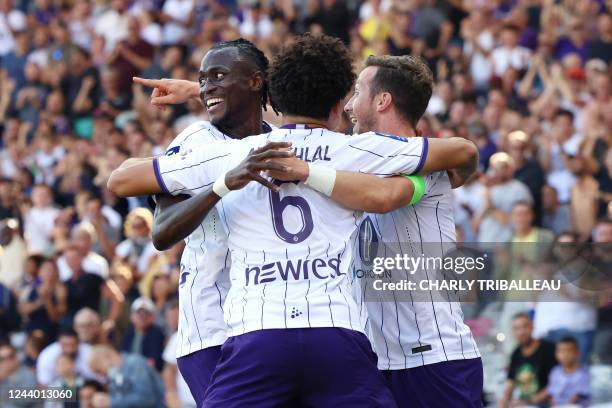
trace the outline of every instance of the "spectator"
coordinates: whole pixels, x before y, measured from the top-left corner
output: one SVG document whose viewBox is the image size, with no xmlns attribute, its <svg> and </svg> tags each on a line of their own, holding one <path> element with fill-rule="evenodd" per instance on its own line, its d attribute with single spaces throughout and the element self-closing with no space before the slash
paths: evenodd
<svg viewBox="0 0 612 408">
<path fill-rule="evenodd" d="M 532 202 L 532 198 L 526 186 L 519 181 L 512 178 L 515 167 L 514 160 L 506 153 L 501 152 L 491 155 L 489 173 L 485 178 L 485 187 L 483 193 L 485 205 L 474 221 L 478 234 L 478 242 L 508 242 L 512 237 L 512 228 L 510 222 L 510 212 L 515 203 L 522 201 Z"/>
<path fill-rule="evenodd" d="M 542 223 L 543 227 L 550 230 L 556 234 L 560 234 L 571 229 L 572 226 L 570 209 L 568 204 L 562 205 L 558 202 L 557 192 L 551 185 L 545 185 L 542 189 L 542 210 L 543 214 L 542 219 Z"/>
<path fill-rule="evenodd" d="M 36 185 L 32 192 L 32 201 L 33 207 L 25 211 L 24 218 L 25 222 L 24 227 L 24 232 L 28 248 L 30 252 L 48 255 L 53 251 L 51 238 L 55 220 L 60 212 L 57 208 L 53 207 L 52 191 L 47 185 Z"/>
<path fill-rule="evenodd" d="M 587 51 L 586 34 L 584 24 L 579 17 L 572 17 L 568 25 L 568 32 L 566 36 L 562 36 L 558 41 L 555 48 L 555 55 L 557 59 L 561 60 L 569 54 L 574 53 L 578 54 L 583 62 L 586 62 L 587 58 Z"/>
<path fill-rule="evenodd" d="M 70 390 L 74 396 L 77 396 L 79 387 L 84 383 L 84 379 L 79 375 L 76 369 L 75 357 L 67 354 L 61 354 L 56 361 L 56 370 L 58 374 L 58 378 L 50 386 L 55 389 L 66 390 Z M 60 402 L 53 403 L 46 403 L 45 408 L 59 408 L 65 406 Z"/>
<path fill-rule="evenodd" d="M 0 284 L 0 327 L 4 328 L 0 334 L 0 341 L 8 341 L 7 337 L 9 333 L 17 329 L 20 325 L 20 319 L 17 310 L 17 303 L 13 294 L 12 291 L 1 283 Z"/>
<path fill-rule="evenodd" d="M 163 353 L 164 367 L 162 373 L 166 391 L 166 403 L 169 408 L 188 407 L 195 407 L 196 405 L 193 397 L 183 377 L 178 369 L 176 356 L 177 344 L 177 335 L 179 315 L 178 301 L 173 301 L 166 311 L 166 317 L 171 334 Z"/>
<path fill-rule="evenodd" d="M 86 380 L 80 388 L 78 394 L 78 399 L 80 408 L 96 408 L 93 404 L 93 398 L 96 393 L 104 393 L 105 389 L 103 385 L 99 382 L 94 380 Z"/>
<path fill-rule="evenodd" d="M 553 368 L 550 374 L 548 383 L 547 392 L 549 396 L 551 406 L 563 406 L 569 404 L 576 404 L 584 407 L 589 406 L 591 392 L 590 387 L 590 375 L 588 367 L 581 365 L 580 360 L 580 354 L 576 340 L 571 337 L 564 337 L 556 344 L 556 357 L 559 364 Z"/>
<path fill-rule="evenodd" d="M 540 228 L 534 226 L 534 211 L 531 203 L 522 201 L 515 204 L 514 205 L 511 212 L 511 221 L 513 226 L 514 232 L 513 242 L 518 243 L 531 243 L 544 244 L 540 246 L 545 248 L 546 244 L 552 243 L 554 236 L 550 231 Z M 539 257 L 532 260 L 537 264 Z M 538 252 L 537 247 L 534 251 Z"/>
<path fill-rule="evenodd" d="M 572 172 L 579 164 L 576 158 L 578 154 L 580 145 L 582 138 L 580 134 L 576 133 L 573 124 L 574 120 L 574 116 L 570 111 L 564 110 L 559 110 L 555 115 L 551 134 L 541 140 L 542 144 L 541 159 L 543 167 L 548 173 L 547 183 L 556 189 L 561 205 L 570 202 L 571 189 L 577 179 Z"/>
<path fill-rule="evenodd" d="M 158 253 L 153 244 L 151 236 L 153 219 L 150 211 L 145 208 L 137 208 L 128 215 L 125 222 L 124 228 L 126 239 L 119 244 L 116 249 L 116 254 L 118 258 L 131 267 L 137 280 L 144 278 L 147 274 L 148 269 L 151 264 Z M 148 286 L 145 282 L 143 280 L 143 286 Z M 151 275 L 148 280 L 153 278 Z"/>
<path fill-rule="evenodd" d="M 20 407 L 24 405 L 17 403 L 12 400 L 8 399 L 9 391 L 19 389 L 37 389 L 36 379 L 31 370 L 21 364 L 17 356 L 17 352 L 13 346 L 5 343 L 0 345 L 0 396 L 3 402 L 3 407 L 8 408 Z"/>
<path fill-rule="evenodd" d="M 72 275 L 66 283 L 68 290 L 68 314 L 66 317 L 66 324 L 71 323 L 74 316 L 80 309 L 87 307 L 94 310 L 98 309 L 101 300 L 103 296 L 108 298 L 111 305 L 109 316 L 110 320 L 115 321 L 121 309 L 123 302 L 123 297 L 117 287 L 112 280 L 104 280 L 98 275 L 87 273 L 82 269 L 82 257 L 79 250 L 76 247 L 72 246 L 67 248 L 64 252 L 67 264 L 72 271 Z"/>
<path fill-rule="evenodd" d="M 164 273 L 156 273 L 151 283 L 151 299 L 155 306 L 155 325 L 162 329 L 164 333 L 171 334 L 171 330 L 166 319 L 167 313 L 166 313 L 171 304 L 172 299 L 177 290 L 176 286 L 172 287 L 170 280 L 170 276 Z"/>
<path fill-rule="evenodd" d="M 537 159 L 532 156 L 530 150 L 530 142 L 529 137 L 524 131 L 513 131 L 507 136 L 508 152 L 515 162 L 516 168 L 514 178 L 524 183 L 528 188 L 533 199 L 534 219 L 535 225 L 541 225 L 542 211 L 542 189 L 545 183 L 545 174 Z"/>
<path fill-rule="evenodd" d="M 99 36 L 104 37 L 105 47 L 106 51 L 111 52 L 119 42 L 127 38 L 128 32 L 128 22 L 129 16 L 127 12 L 127 2 L 124 0 L 112 0 L 110 9 L 105 12 L 98 18 L 93 31 Z"/>
<path fill-rule="evenodd" d="M 81 223 L 73 229 L 72 238 L 72 245 L 78 250 L 82 260 L 81 269 L 87 273 L 96 275 L 104 279 L 109 278 L 109 266 L 107 260 L 97 253 L 92 251 L 93 245 L 97 239 L 96 231 L 91 223 Z M 60 270 L 61 280 L 66 281 L 70 279 L 73 273 L 68 264 L 65 256 L 61 256 L 58 260 L 58 266 Z"/>
<path fill-rule="evenodd" d="M 523 47 L 518 44 L 518 28 L 513 25 L 509 24 L 503 26 L 500 33 L 500 39 L 501 45 L 493 50 L 490 57 L 492 62 L 494 75 L 500 79 L 509 73 L 509 70 L 520 71 L 527 67 L 531 54 L 529 50 Z"/>
<path fill-rule="evenodd" d="M 119 241 L 120 236 L 121 216 L 114 210 L 110 207 L 104 204 L 101 197 L 93 195 L 88 198 L 86 204 L 86 212 L 83 220 L 91 223 L 95 230 L 95 234 L 98 239 L 93 245 L 92 251 L 103 255 L 107 259 L 113 259 L 115 248 Z"/>
<path fill-rule="evenodd" d="M 345 44 L 349 44 L 349 34 L 350 16 L 348 8 L 344 1 L 334 0 L 322 0 L 317 6 L 316 13 L 310 17 L 310 24 L 318 24 L 322 29 L 323 33 L 340 38 Z"/>
<path fill-rule="evenodd" d="M 44 332 L 40 330 L 36 330 L 31 333 L 26 340 L 24 348 L 24 355 L 25 353 L 24 364 L 25 366 L 34 370 L 39 356 L 42 351 L 47 344 L 47 338 Z"/>
<path fill-rule="evenodd" d="M 45 348 L 41 353 L 38 359 L 36 367 L 36 376 L 39 384 L 46 387 L 56 382 L 59 377 L 57 370 L 57 360 L 62 355 L 67 355 L 72 356 L 75 360 L 76 370 L 79 375 L 87 379 L 96 379 L 96 376 L 88 365 L 88 359 L 91 353 L 91 346 L 87 344 L 79 342 L 77 334 L 73 329 L 61 329 L 58 340 Z"/>
<path fill-rule="evenodd" d="M 587 364 L 591 354 L 597 321 L 596 299 L 589 289 L 592 285 L 588 262 L 580 255 L 579 248 L 580 243 L 578 234 L 566 232 L 556 237 L 553 249 L 554 260 L 552 265 L 553 269 L 550 278 L 557 279 L 567 283 L 562 290 L 552 293 L 540 293 L 535 309 L 534 332 L 536 337 L 543 338 L 555 343 L 566 337 L 571 337 L 576 340 L 580 353 L 582 363 Z M 573 316 L 569 320 L 567 316 Z"/>
<path fill-rule="evenodd" d="M 141 38 L 139 21 L 134 17 L 128 18 L 128 34 L 126 39 L 118 43 L 109 58 L 107 62 L 117 73 L 119 77 L 119 87 L 122 89 L 130 89 L 132 84 L 132 76 L 138 76 L 145 69 L 151 65 L 154 54 L 154 48 L 148 43 Z"/>
<path fill-rule="evenodd" d="M 182 42 L 185 38 L 187 34 L 187 28 L 192 19 L 192 15 L 195 4 L 194 0 L 166 0 L 161 11 L 160 19 L 164 24 L 162 31 L 162 44 L 174 44 Z"/>
<path fill-rule="evenodd" d="M 597 24 L 598 34 L 587 46 L 587 54 L 589 59 L 593 59 L 595 58 L 600 59 L 608 63 L 612 60 L 612 15 L 609 9 L 608 11 L 599 15 L 597 19 Z"/>
<path fill-rule="evenodd" d="M 154 324 L 156 311 L 154 303 L 148 298 L 141 297 L 134 301 L 131 308 L 131 323 L 124 337 L 122 349 L 123 352 L 142 355 L 150 365 L 159 371 L 163 368 L 163 363 L 162 356 L 165 337 L 161 328 Z"/>
<path fill-rule="evenodd" d="M 597 329 L 594 341 L 594 353 L 595 361 L 601 364 L 612 364 L 612 353 L 609 346 L 612 341 L 612 298 L 607 291 L 599 292 L 599 297 L 598 302 L 600 306 L 597 311 Z M 612 252 L 610 249 L 612 242 L 612 218 L 599 220 L 593 232 L 593 237 L 595 257 L 593 261 L 594 266 L 599 273 L 598 279 L 595 283 L 600 287 L 607 284 L 606 278 L 608 271 L 612 270 Z"/>
<path fill-rule="evenodd" d="M 513 318 L 512 327 L 513 335 L 519 346 L 513 352 L 510 361 L 509 369 L 503 396 L 500 402 L 500 407 L 504 407 L 537 404 L 543 403 L 546 399 L 546 389 L 550 372 L 556 363 L 554 345 L 544 340 L 538 340 L 532 337 L 533 326 L 528 314 L 520 313 Z M 514 389 L 518 390 L 518 398 L 514 397 Z"/>
<path fill-rule="evenodd" d="M 83 308 L 76 313 L 74 320 L 74 329 L 77 333 L 80 342 L 92 345 L 98 344 L 104 341 L 102 337 L 100 317 L 97 312 L 89 308 Z"/>
<path fill-rule="evenodd" d="M 22 292 L 19 307 L 20 313 L 26 322 L 25 330 L 29 334 L 36 330 L 41 330 L 46 334 L 48 341 L 52 342 L 56 340 L 58 331 L 60 324 L 60 320 L 66 312 L 67 306 L 67 291 L 66 287 L 59 279 L 56 263 L 54 259 L 45 259 L 41 264 L 35 280 Z"/>
<path fill-rule="evenodd" d="M 17 290 L 20 285 L 23 281 L 25 272 L 24 268 L 26 256 L 26 246 L 19 233 L 19 225 L 16 219 L 9 218 L 0 222 L 0 282 L 12 290 Z"/>
<path fill-rule="evenodd" d="M 113 408 L 132 407 L 136 406 L 146 408 L 164 407 L 164 393 L 163 384 L 157 372 L 150 367 L 142 356 L 134 354 L 120 354 L 108 346 L 96 346 L 92 351 L 89 363 L 92 370 L 97 374 L 107 379 L 108 383 L 108 394 L 98 393 L 93 396 L 93 406 L 112 406 Z"/>
<path fill-rule="evenodd" d="M 16 185 L 11 179 L 0 177 L 0 219 L 13 218 L 19 217 L 19 213 L 17 205 L 15 198 L 15 190 Z"/>
</svg>

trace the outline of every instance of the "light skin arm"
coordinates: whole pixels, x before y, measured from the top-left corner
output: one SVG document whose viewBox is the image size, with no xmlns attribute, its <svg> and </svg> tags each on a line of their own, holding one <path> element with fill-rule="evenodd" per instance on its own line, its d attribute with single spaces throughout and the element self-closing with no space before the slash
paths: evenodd
<svg viewBox="0 0 612 408">
<path fill-rule="evenodd" d="M 408 205 L 412 198 L 414 191 L 414 186 L 412 182 L 404 177 L 399 176 L 386 178 L 381 178 L 373 175 L 344 171 L 338 171 L 336 177 L 336 182 L 331 197 L 335 202 L 351 209 L 374 213 L 386 213 L 402 207 Z"/>
<path fill-rule="evenodd" d="M 350 209 L 375 213 L 386 213 L 410 204 L 414 191 L 414 186 L 412 182 L 404 177 L 398 177 L 382 178 L 367 174 L 344 171 L 338 171 L 331 197 L 335 202 Z M 446 140 L 429 139 L 429 148 L 427 157 L 421 174 L 452 169 L 450 176 L 452 188 L 463 184 L 476 170 L 478 162 L 478 151 L 475 145 L 471 142 L 461 138 L 451 138 Z M 305 181 L 309 174 L 308 164 L 296 158 L 274 160 L 292 169 L 289 173 L 268 172 L 271 177 L 287 181 L 296 180 Z"/>
</svg>

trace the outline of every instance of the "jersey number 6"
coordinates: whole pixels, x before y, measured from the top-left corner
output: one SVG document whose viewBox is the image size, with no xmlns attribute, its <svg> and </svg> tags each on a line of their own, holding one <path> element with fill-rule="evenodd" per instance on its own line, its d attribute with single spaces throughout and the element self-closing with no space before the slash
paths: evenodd
<svg viewBox="0 0 612 408">
<path fill-rule="evenodd" d="M 281 198 L 279 193 L 270 191 L 270 200 L 273 224 L 276 235 L 284 241 L 290 244 L 296 244 L 305 240 L 313 232 L 313 223 L 311 210 L 309 204 L 303 197 L 297 196 L 286 196 Z M 283 211 L 289 206 L 294 206 L 299 210 L 302 218 L 302 227 L 298 232 L 294 233 L 289 232 L 285 227 L 283 220 Z"/>
</svg>

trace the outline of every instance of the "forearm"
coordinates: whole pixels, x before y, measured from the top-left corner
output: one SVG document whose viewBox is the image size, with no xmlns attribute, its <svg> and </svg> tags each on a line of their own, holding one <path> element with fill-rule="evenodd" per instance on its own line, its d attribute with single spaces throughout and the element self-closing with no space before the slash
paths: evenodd
<svg viewBox="0 0 612 408">
<path fill-rule="evenodd" d="M 155 220 L 152 233 L 153 237 L 153 243 L 158 250 L 167 250 L 173 245 L 181 241 L 198 228 L 210 210 L 220 201 L 220 197 L 214 193 L 211 186 L 204 191 L 190 198 L 166 196 L 157 195 L 157 206 L 155 210 Z"/>
<path fill-rule="evenodd" d="M 331 198 L 339 204 L 350 209 L 374 213 L 386 213 L 409 204 L 413 196 L 414 190 L 414 186 L 411 181 L 403 177 L 382 178 L 367 174 L 344 171 L 338 171 L 332 193 Z"/>
<path fill-rule="evenodd" d="M 458 137 L 454 137 L 447 139 L 428 139 L 428 153 L 422 168 L 419 174 L 425 174 L 440 171 L 451 170 L 455 170 L 464 177 L 468 177 L 475 172 L 477 168 L 479 155 L 478 150 L 474 143 L 466 139 Z"/>
<path fill-rule="evenodd" d="M 130 158 L 125 161 L 115 170 L 111 174 L 107 183 L 107 188 L 112 192 L 120 197 L 135 196 L 160 193 L 162 190 L 161 186 L 158 184 L 153 165 L 153 159 L 149 158 Z"/>
</svg>

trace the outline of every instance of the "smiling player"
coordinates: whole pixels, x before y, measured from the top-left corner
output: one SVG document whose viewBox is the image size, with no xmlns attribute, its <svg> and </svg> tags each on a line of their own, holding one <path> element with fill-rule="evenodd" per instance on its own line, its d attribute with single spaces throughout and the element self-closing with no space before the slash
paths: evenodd
<svg viewBox="0 0 612 408">
<path fill-rule="evenodd" d="M 370 285 L 363 283 L 357 290 L 367 311 L 369 337 L 378 356 L 378 367 L 383 371 L 400 406 L 404 407 L 445 407 L 449 406 L 480 407 L 483 382 L 482 362 L 474 339 L 468 326 L 464 324 L 460 304 L 446 297 L 434 299 L 435 295 L 425 299 L 380 302 L 368 300 L 365 292 Z M 355 132 L 379 131 L 410 138 L 415 136 L 417 123 L 425 111 L 432 92 L 433 80 L 429 68 L 416 57 L 368 57 L 365 69 L 359 74 L 354 95 L 344 107 L 355 125 Z M 371 242 L 398 244 L 400 253 L 415 257 L 424 255 L 442 258 L 455 240 L 455 224 L 453 216 L 451 181 L 447 172 L 436 172 L 428 175 L 414 177 L 415 184 L 421 184 L 419 197 L 414 197 L 411 204 L 387 214 L 365 214 L 360 230 L 369 236 L 362 238 Z M 476 170 L 475 166 L 450 171 L 451 178 L 459 185 Z M 418 277 L 424 279 L 433 278 L 431 272 L 417 271 Z M 357 269 L 369 269 L 357 254 Z"/>
<path fill-rule="evenodd" d="M 157 195 L 153 233 L 154 243 L 158 249 L 165 249 L 186 237 L 186 246 L 182 256 L 179 289 L 180 307 L 177 345 L 177 364 L 191 391 L 197 404 L 201 405 L 213 370 L 220 356 L 221 345 L 226 339 L 226 325 L 223 319 L 223 304 L 230 286 L 227 268 L 230 264 L 227 245 L 227 236 L 221 224 L 219 211 L 214 207 L 216 195 L 209 189 L 196 189 L 196 195 L 187 201 L 188 196 Z M 211 48 L 202 60 L 200 75 L 200 86 L 195 82 L 176 80 L 155 80 L 135 78 L 135 82 L 154 88 L 152 104 L 181 103 L 192 97 L 199 98 L 206 107 L 210 122 L 203 121 L 193 124 L 180 133 L 167 148 L 166 155 L 180 155 L 213 141 L 237 139 L 271 130 L 270 126 L 262 121 L 262 108 L 268 104 L 268 89 L 265 77 L 268 61 L 261 51 L 248 41 L 240 39 L 219 44 Z"/>
</svg>

